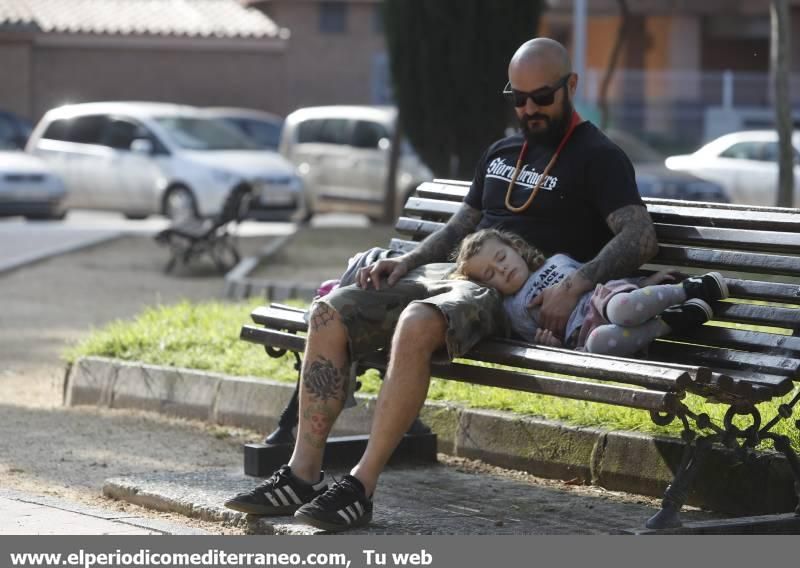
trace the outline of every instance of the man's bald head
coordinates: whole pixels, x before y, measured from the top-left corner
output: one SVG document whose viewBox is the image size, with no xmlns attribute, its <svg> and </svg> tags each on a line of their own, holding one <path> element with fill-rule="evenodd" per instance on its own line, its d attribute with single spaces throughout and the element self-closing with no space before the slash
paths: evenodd
<svg viewBox="0 0 800 568">
<path fill-rule="evenodd" d="M 509 65 L 509 76 L 522 68 L 533 69 L 556 78 L 561 77 L 572 72 L 571 61 L 568 53 L 565 47 L 557 41 L 542 37 L 530 40 L 521 45 L 514 54 Z"/>
<path fill-rule="evenodd" d="M 513 97 L 516 115 L 520 121 L 520 125 L 529 142 L 554 145 L 561 140 L 572 118 L 573 110 L 571 99 L 575 95 L 578 78 L 572 71 L 570 59 L 566 49 L 557 41 L 547 38 L 536 38 L 523 43 L 514 54 L 508 68 L 509 84 Z"/>
</svg>

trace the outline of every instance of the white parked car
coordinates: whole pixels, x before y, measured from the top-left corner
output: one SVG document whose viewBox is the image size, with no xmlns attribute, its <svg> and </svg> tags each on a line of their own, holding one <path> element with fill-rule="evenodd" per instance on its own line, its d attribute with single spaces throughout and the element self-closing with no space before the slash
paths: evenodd
<svg viewBox="0 0 800 568">
<path fill-rule="evenodd" d="M 54 174 L 46 163 L 37 157 L 29 155 L 19 150 L 13 151 L 0 151 L 0 217 L 20 215 L 30 219 L 58 219 L 64 216 L 62 203 L 66 194 L 64 186 L 59 178 Z"/>
<path fill-rule="evenodd" d="M 64 181 L 68 192 L 65 207 L 118 211 L 132 219 L 160 213 L 172 219 L 213 216 L 219 212 L 226 197 L 234 187 L 244 183 L 253 188 L 255 197 L 252 203 L 251 216 L 260 219 L 290 219 L 302 202 L 302 182 L 295 172 L 294 166 L 276 152 L 260 149 L 238 131 L 221 121 L 209 118 L 199 108 L 161 103 L 129 102 L 106 102 L 69 105 L 48 111 L 35 128 L 28 141 L 26 151 L 45 159 Z"/>
<path fill-rule="evenodd" d="M 672 156 L 666 159 L 665 165 L 672 170 L 689 172 L 701 178 L 716 182 L 723 186 L 734 203 L 768 206 L 776 206 L 778 179 L 778 136 L 776 131 L 741 131 L 722 136 L 710 142 L 691 154 Z M 794 205 L 800 204 L 800 133 L 794 133 L 792 139 L 795 165 L 794 170 L 795 186 Z"/>
<path fill-rule="evenodd" d="M 382 219 L 384 208 L 384 196 L 389 162 L 390 148 L 397 114 L 395 108 L 362 106 L 324 106 L 298 109 L 286 117 L 281 137 L 280 152 L 296 166 L 306 189 L 306 217 L 316 213 L 333 211 L 362 213 L 373 219 Z M 397 211 L 401 211 L 408 196 L 421 182 L 433 179 L 433 175 L 407 142 L 402 142 L 397 173 Z"/>
</svg>

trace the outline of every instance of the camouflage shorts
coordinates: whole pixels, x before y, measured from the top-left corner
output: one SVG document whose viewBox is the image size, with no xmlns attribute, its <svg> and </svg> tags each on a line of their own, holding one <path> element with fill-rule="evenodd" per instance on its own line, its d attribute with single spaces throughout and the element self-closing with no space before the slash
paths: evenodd
<svg viewBox="0 0 800 568">
<path fill-rule="evenodd" d="M 497 291 L 483 287 L 469 281 L 449 278 L 455 266 L 451 263 L 439 263 L 422 266 L 411 271 L 391 288 L 373 289 L 363 289 L 355 285 L 339 288 L 319 300 L 333 307 L 339 314 L 348 331 L 351 361 L 355 362 L 380 349 L 388 349 L 394 329 L 403 310 L 412 303 L 417 302 L 428 304 L 438 309 L 444 316 L 447 324 L 446 343 L 448 355 L 451 359 L 462 355 L 470 349 L 481 339 L 490 335 L 506 333 L 506 320 L 502 305 L 502 297 Z"/>
</svg>

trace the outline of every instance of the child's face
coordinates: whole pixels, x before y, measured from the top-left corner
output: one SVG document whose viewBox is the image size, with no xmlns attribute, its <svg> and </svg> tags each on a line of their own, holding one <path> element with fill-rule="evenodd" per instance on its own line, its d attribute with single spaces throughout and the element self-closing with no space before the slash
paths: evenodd
<svg viewBox="0 0 800 568">
<path fill-rule="evenodd" d="M 530 270 L 524 260 L 514 249 L 498 240 L 493 238 L 484 243 L 477 253 L 465 262 L 463 271 L 467 277 L 483 285 L 497 290 L 504 295 L 514 294 L 523 286 L 530 274 Z"/>
</svg>

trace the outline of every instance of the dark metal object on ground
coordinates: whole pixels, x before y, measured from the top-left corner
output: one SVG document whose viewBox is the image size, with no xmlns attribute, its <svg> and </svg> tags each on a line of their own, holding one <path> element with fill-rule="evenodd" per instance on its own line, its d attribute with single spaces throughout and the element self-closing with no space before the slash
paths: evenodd
<svg viewBox="0 0 800 568">
<path fill-rule="evenodd" d="M 187 265 L 195 258 L 208 254 L 219 271 L 225 273 L 236 265 L 241 258 L 230 230 L 231 225 L 239 222 L 244 219 L 247 213 L 252 195 L 252 187 L 243 184 L 234 188 L 228 196 L 220 212 L 216 217 L 209 219 L 188 218 L 175 222 L 155 236 L 155 241 L 170 248 L 170 257 L 163 271 L 169 273 L 179 264 Z"/>
</svg>

